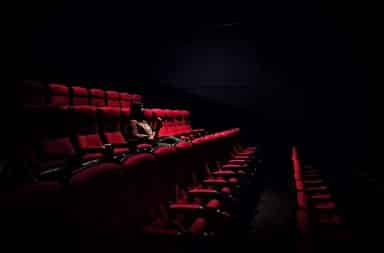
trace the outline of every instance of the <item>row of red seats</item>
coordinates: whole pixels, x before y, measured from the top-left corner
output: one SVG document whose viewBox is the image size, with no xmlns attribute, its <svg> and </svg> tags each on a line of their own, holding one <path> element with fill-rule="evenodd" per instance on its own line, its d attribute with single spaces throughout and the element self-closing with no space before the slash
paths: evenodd
<svg viewBox="0 0 384 253">
<path fill-rule="evenodd" d="M 129 111 L 127 111 L 132 103 L 141 102 L 142 98 L 140 95 L 114 91 L 111 90 L 105 91 L 93 88 L 89 89 L 77 86 L 72 86 L 72 87 L 60 84 L 49 84 L 45 86 L 39 83 L 26 83 L 24 92 L 26 95 L 23 101 L 24 107 L 65 106 L 78 106 L 89 105 L 97 107 L 107 107 L 122 108 L 124 111 L 124 115 L 129 114 Z M 160 117 L 164 120 L 162 129 L 160 131 L 159 136 L 162 137 L 172 135 L 177 135 L 186 134 L 192 131 L 189 121 L 190 112 L 185 110 L 153 109 L 147 109 L 145 112 L 147 119 L 151 121 L 154 115 Z M 202 130 L 197 130 L 194 132 L 199 132 Z"/>
<path fill-rule="evenodd" d="M 40 83 L 26 83 L 23 88 L 23 92 L 24 94 L 22 103 L 26 106 L 42 106 L 46 105 L 57 106 L 67 106 L 72 105 L 76 106 L 81 105 L 91 105 L 101 107 L 106 106 L 110 107 L 127 108 L 133 103 L 141 102 L 143 96 L 136 94 L 132 94 L 125 92 L 121 92 L 110 90 L 105 91 L 101 89 L 94 88 L 88 89 L 84 87 L 76 86 L 69 86 L 62 84 L 48 84 L 47 86 Z"/>
<path fill-rule="evenodd" d="M 125 131 L 129 125 L 130 115 L 130 108 L 81 105 L 73 105 L 73 95 L 68 105 L 61 96 L 57 96 L 45 105 L 55 106 L 33 106 L 20 118 L 26 121 L 20 125 L 29 126 L 21 131 L 19 150 L 16 151 L 19 163 L 14 170 L 26 171 L 22 184 L 16 186 L 13 192 L 5 194 L 1 193 L 0 197 L 10 214 L 17 213 L 14 209 L 23 210 L 23 215 L 28 215 L 31 208 L 39 210 L 32 219 L 43 220 L 55 213 L 59 214 L 50 220 L 54 225 L 61 220 L 71 225 L 72 229 L 80 234 L 80 241 L 86 248 L 105 243 L 106 249 L 110 250 L 111 245 L 119 245 L 116 238 L 122 238 L 122 245 L 126 245 L 127 240 L 134 241 L 144 235 L 148 239 L 199 239 L 221 234 L 236 218 L 237 211 L 245 192 L 250 189 L 254 181 L 257 161 L 255 148 L 244 148 L 239 145 L 239 129 L 232 129 L 208 135 L 195 134 L 188 123 L 189 112 L 181 110 L 153 109 L 145 109 L 145 115 L 150 122 L 155 116 L 163 118 L 163 125 L 159 136 L 187 134 L 191 138 L 172 146 L 151 147 L 140 151 L 131 145 L 129 137 Z M 9 220 L 12 227 L 18 222 L 17 217 Z"/>
<path fill-rule="evenodd" d="M 156 116 L 162 118 L 162 126 L 159 131 L 159 137 L 172 136 L 177 136 L 185 134 L 189 134 L 193 132 L 192 128 L 189 121 L 190 112 L 186 110 L 181 110 L 159 109 L 145 109 L 144 114 L 146 118 L 149 122 L 153 122 Z M 193 131 L 196 132 L 198 131 Z"/>
<path fill-rule="evenodd" d="M 120 114 L 125 112 L 116 108 L 96 108 L 88 106 L 76 107 L 49 107 L 41 109 L 24 118 L 30 126 L 31 133 L 26 133 L 30 140 L 23 139 L 24 152 L 20 153 L 20 158 L 25 159 L 29 152 L 30 162 L 28 166 L 37 181 L 23 186 L 17 193 L 38 194 L 34 197 L 33 205 L 48 206 L 47 210 L 52 210 L 53 202 L 65 210 L 65 218 L 85 236 L 84 241 L 90 243 L 98 236 L 102 237 L 106 235 L 106 231 L 123 232 L 136 239 L 139 231 L 144 231 L 153 237 L 205 237 L 222 231 L 222 226 L 231 219 L 239 188 L 244 184 L 243 178 L 249 179 L 253 178 L 254 168 L 249 166 L 253 159 L 254 149 L 241 150 L 235 145 L 239 129 L 234 129 L 193 139 L 191 143 L 182 142 L 172 147 L 161 147 L 150 152 L 140 153 L 131 152 L 121 130 Z M 58 192 L 62 193 L 64 188 L 65 201 L 58 197 Z M 112 145 L 112 149 L 107 149 L 103 143 Z M 100 216 L 104 220 L 100 225 Z"/>
</svg>

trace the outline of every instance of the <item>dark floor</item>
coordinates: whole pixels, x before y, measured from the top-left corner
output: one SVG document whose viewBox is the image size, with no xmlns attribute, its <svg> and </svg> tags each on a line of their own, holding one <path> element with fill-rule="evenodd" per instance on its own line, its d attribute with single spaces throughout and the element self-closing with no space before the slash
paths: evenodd
<svg viewBox="0 0 384 253">
<path fill-rule="evenodd" d="M 250 196 L 248 196 L 249 202 L 242 215 L 244 225 L 235 232 L 231 238 L 238 238 L 231 241 L 226 241 L 220 244 L 224 245 L 224 252 L 237 252 L 242 251 L 265 252 L 279 252 L 283 250 L 285 252 L 295 252 L 295 216 L 296 200 L 292 177 L 292 164 L 289 158 L 289 153 L 284 147 L 273 155 L 264 157 L 263 165 L 258 171 L 258 189 Z M 223 248 L 219 248 L 218 252 L 222 252 Z"/>
<path fill-rule="evenodd" d="M 255 246 L 259 249 L 264 249 L 270 251 L 276 251 L 282 249 L 286 252 L 294 252 L 295 232 L 295 213 L 296 201 L 292 178 L 292 164 L 289 158 L 289 151 L 283 147 L 280 151 L 274 152 L 274 156 L 265 156 L 264 166 L 260 172 L 262 186 L 257 205 L 254 211 L 252 220 L 246 236 L 246 241 L 249 247 Z"/>
</svg>

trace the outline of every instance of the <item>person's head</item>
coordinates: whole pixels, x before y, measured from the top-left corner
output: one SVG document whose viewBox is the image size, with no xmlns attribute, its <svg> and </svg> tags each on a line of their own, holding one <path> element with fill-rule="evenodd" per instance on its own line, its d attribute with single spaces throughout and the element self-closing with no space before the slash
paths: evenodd
<svg viewBox="0 0 384 253">
<path fill-rule="evenodd" d="M 135 103 L 131 105 L 131 118 L 134 119 L 143 119 L 144 117 L 144 105 L 141 103 Z"/>
</svg>

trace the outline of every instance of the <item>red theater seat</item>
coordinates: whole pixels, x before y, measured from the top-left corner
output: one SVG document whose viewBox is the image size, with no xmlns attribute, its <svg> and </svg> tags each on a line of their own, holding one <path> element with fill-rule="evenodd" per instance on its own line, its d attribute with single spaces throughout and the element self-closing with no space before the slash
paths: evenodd
<svg viewBox="0 0 384 253">
<path fill-rule="evenodd" d="M 70 105 L 69 90 L 69 89 L 66 85 L 58 84 L 50 84 L 48 85 L 49 89 L 49 105 L 54 106 L 66 106 Z"/>
<path fill-rule="evenodd" d="M 76 106 L 81 105 L 89 105 L 89 96 L 88 89 L 84 88 L 85 87 L 73 86 L 72 89 L 72 105 Z"/>
<path fill-rule="evenodd" d="M 74 106 L 73 109 L 73 118 L 72 120 L 75 124 L 75 139 L 81 155 L 82 160 L 88 161 L 86 160 L 100 159 L 104 157 L 103 153 L 104 149 L 103 146 L 103 142 L 100 137 L 98 131 L 99 131 L 97 123 L 97 108 L 90 106 Z"/>
<path fill-rule="evenodd" d="M 112 107 L 105 107 L 99 109 L 100 117 L 102 125 L 102 132 L 105 142 L 113 145 L 114 154 L 127 153 L 129 150 L 127 142 L 122 134 L 120 129 L 121 125 L 120 114 L 120 109 Z"/>
<path fill-rule="evenodd" d="M 107 103 L 108 107 L 115 107 L 120 108 L 120 94 L 116 91 L 106 91 Z"/>
<path fill-rule="evenodd" d="M 130 107 L 132 103 L 131 99 L 131 95 L 130 94 L 125 92 L 121 92 L 120 95 L 121 107 L 124 108 Z"/>
<path fill-rule="evenodd" d="M 103 90 L 99 89 L 90 89 L 90 105 L 97 106 L 99 107 L 106 106 L 105 97 L 105 92 Z"/>
</svg>

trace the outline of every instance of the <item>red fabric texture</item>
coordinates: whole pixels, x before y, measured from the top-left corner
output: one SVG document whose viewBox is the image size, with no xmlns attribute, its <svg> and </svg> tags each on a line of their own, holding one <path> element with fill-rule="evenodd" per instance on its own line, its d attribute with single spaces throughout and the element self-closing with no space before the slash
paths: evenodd
<svg viewBox="0 0 384 253">
<path fill-rule="evenodd" d="M 72 104 L 75 105 L 89 105 L 89 94 L 87 89 L 83 87 L 74 86 L 72 87 L 73 95 Z"/>
<path fill-rule="evenodd" d="M 115 107 L 120 108 L 120 96 L 118 92 L 116 91 L 106 91 L 107 101 L 107 105 L 111 107 Z"/>
<path fill-rule="evenodd" d="M 139 153 L 128 157 L 123 163 L 123 167 L 126 168 L 130 168 L 136 166 L 143 163 L 144 162 L 151 162 L 155 161 L 155 157 L 152 154 L 148 153 Z"/>
<path fill-rule="evenodd" d="M 73 146 L 69 138 L 70 137 L 62 137 L 64 138 L 60 138 L 51 140 L 46 140 L 42 142 L 42 147 L 43 155 L 47 158 L 54 158 L 61 157 L 65 158 L 66 157 L 75 155 L 75 151 Z"/>
<path fill-rule="evenodd" d="M 105 92 L 103 90 L 99 89 L 90 89 L 90 104 L 96 106 L 106 106 L 105 99 Z"/>
<path fill-rule="evenodd" d="M 58 84 L 49 84 L 50 94 L 50 105 L 55 106 L 67 106 L 70 104 L 69 93 L 69 89 L 66 85 Z"/>
<path fill-rule="evenodd" d="M 71 177 L 70 181 L 70 185 L 79 185 L 84 184 L 90 180 L 94 178 L 102 176 L 111 173 L 118 173 L 121 167 L 116 163 L 101 163 L 81 170 Z"/>
</svg>

